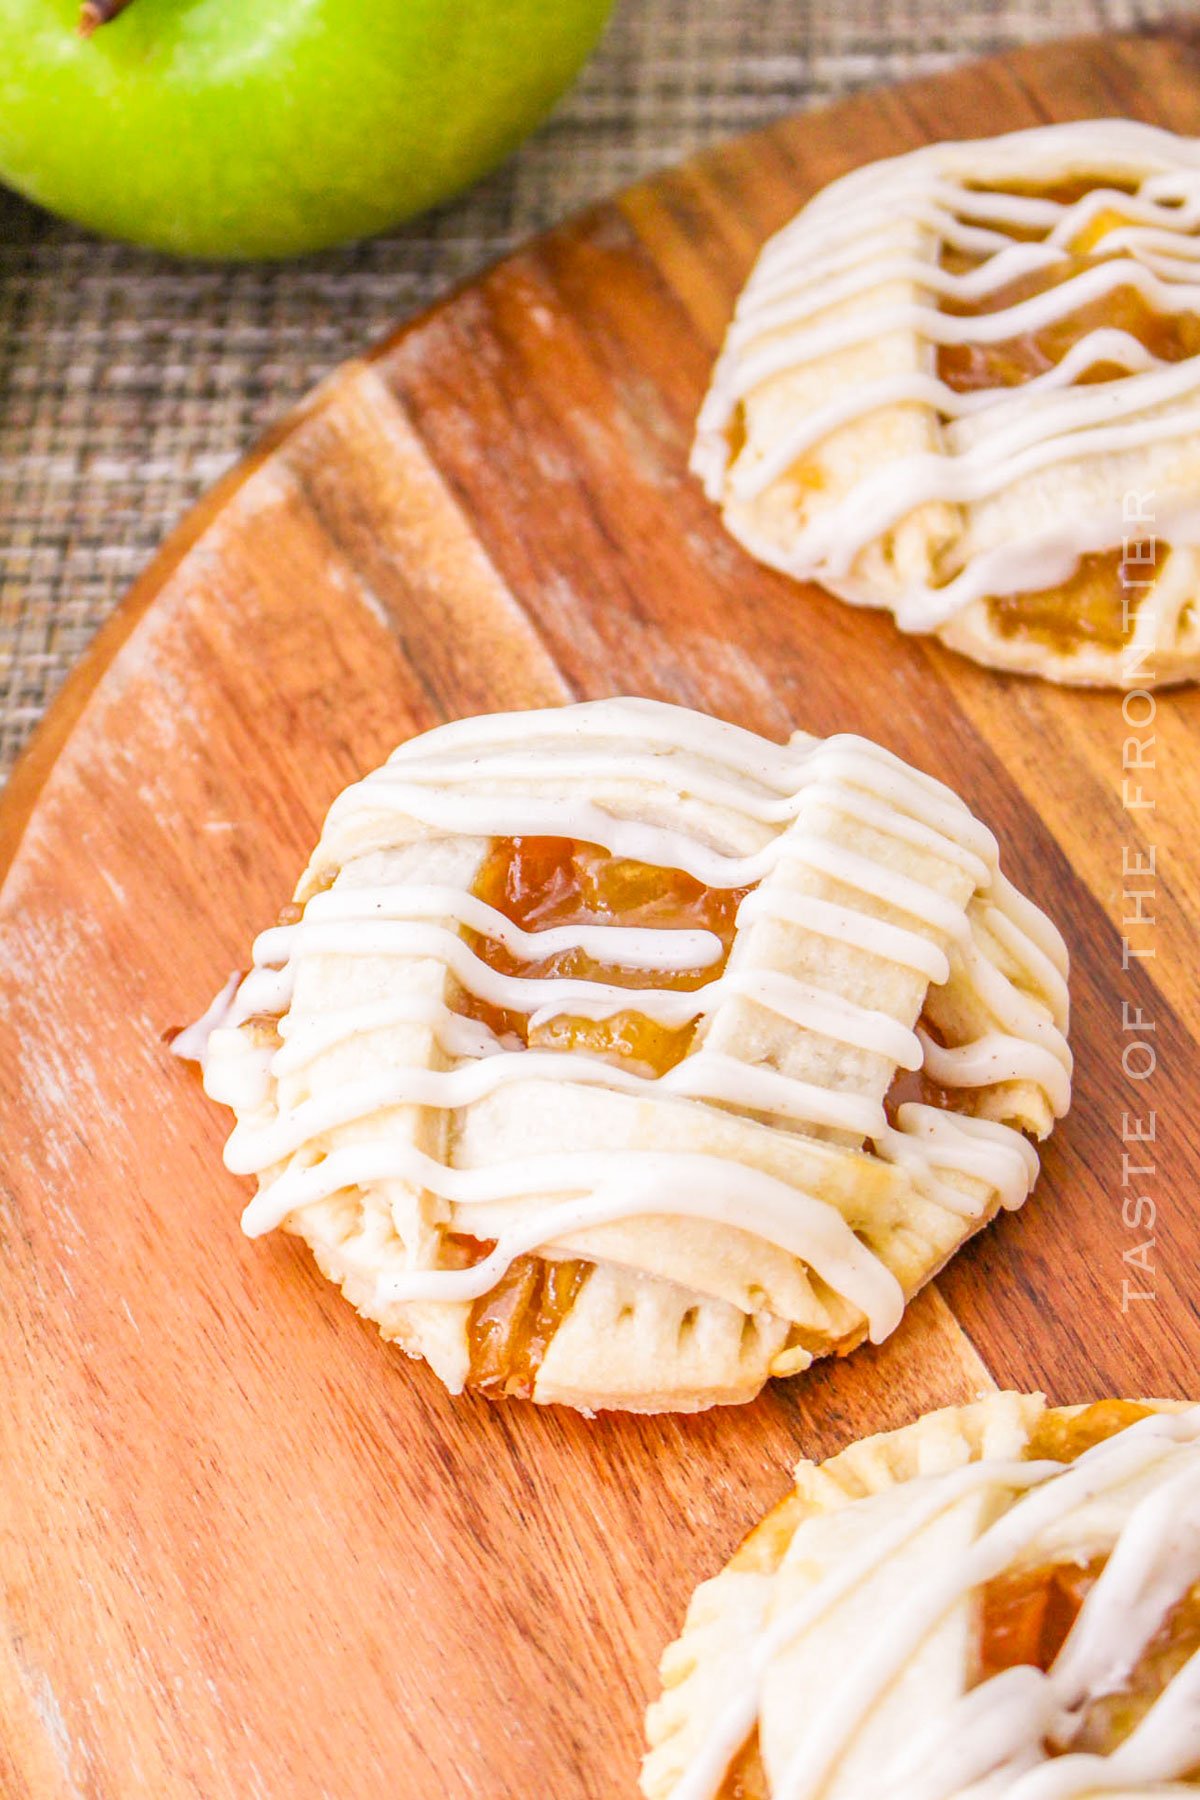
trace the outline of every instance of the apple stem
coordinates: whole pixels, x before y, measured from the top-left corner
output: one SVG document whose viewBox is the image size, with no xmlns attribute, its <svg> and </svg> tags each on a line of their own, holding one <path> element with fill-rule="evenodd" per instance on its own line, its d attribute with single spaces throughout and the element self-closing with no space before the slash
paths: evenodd
<svg viewBox="0 0 1200 1800">
<path fill-rule="evenodd" d="M 89 39 L 98 28 L 110 22 L 130 4 L 132 0 L 83 0 L 77 28 L 79 36 L 85 39 Z"/>
</svg>

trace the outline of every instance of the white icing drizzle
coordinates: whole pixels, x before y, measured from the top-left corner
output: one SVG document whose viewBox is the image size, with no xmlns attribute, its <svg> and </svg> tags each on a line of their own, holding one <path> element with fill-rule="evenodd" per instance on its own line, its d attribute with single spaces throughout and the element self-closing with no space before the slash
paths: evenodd
<svg viewBox="0 0 1200 1800">
<path fill-rule="evenodd" d="M 236 995 L 243 979 L 241 973 L 234 971 L 201 1015 L 187 1026 L 176 1032 L 170 1043 L 171 1052 L 182 1060 L 204 1065 L 208 1057 L 209 1041 L 214 1030 L 227 1027 L 230 1022 Z"/>
<path fill-rule="evenodd" d="M 1052 1098 L 1056 1112 L 1064 1112 L 1069 1103 L 1070 1087 L 1068 1072 L 1051 1050 L 1043 1050 L 1022 1038 L 998 1032 L 989 1033 L 967 1045 L 951 1048 L 940 1046 L 924 1032 L 918 1032 L 924 1051 L 923 1066 L 933 1081 L 947 1088 L 975 1088 L 1024 1079 L 1035 1079 Z"/>
<path fill-rule="evenodd" d="M 889 1128 L 874 1141 L 877 1153 L 908 1169 L 920 1189 L 946 1209 L 969 1217 L 978 1215 L 985 1203 L 972 1201 L 968 1195 L 938 1179 L 938 1171 L 956 1171 L 992 1183 L 1005 1210 L 1016 1210 L 1025 1200 L 1039 1171 L 1036 1151 L 1021 1134 L 996 1121 L 941 1111 L 937 1108 L 910 1102 L 898 1109 L 899 1130 Z"/>
<path fill-rule="evenodd" d="M 772 1785 L 773 1800 L 819 1800 L 843 1755 L 875 1705 L 941 1619 L 970 1594 L 1021 1561 L 1042 1536 L 1097 1499 L 1147 1475 L 1154 1481 L 1126 1514 L 1108 1559 L 1049 1673 L 1014 1667 L 967 1691 L 877 1774 L 875 1800 L 1069 1800 L 1115 1788 L 1126 1792 L 1185 1776 L 1200 1763 L 1200 1652 L 1171 1679 L 1136 1730 L 1109 1757 L 1069 1752 L 1089 1701 L 1120 1689 L 1173 1608 L 1200 1578 L 1200 1407 L 1151 1415 L 1095 1446 L 1072 1463 L 979 1461 L 941 1475 L 911 1479 L 901 1513 L 836 1562 L 798 1601 L 762 1627 L 744 1674 L 672 1790 L 672 1800 L 714 1800 L 730 1764 L 758 1721 L 761 1689 L 771 1663 L 928 1526 L 974 1491 L 1008 1491 L 1010 1506 L 901 1610 L 879 1619 L 877 1632 L 846 1672 L 833 1680 L 781 1779 Z"/>
<path fill-rule="evenodd" d="M 975 1043 L 944 1049 L 894 1018 L 832 988 L 737 962 L 695 991 L 493 970 L 461 933 L 493 939 L 529 963 L 576 949 L 611 969 L 701 973 L 720 959 L 721 941 L 708 931 L 584 924 L 526 933 L 464 888 L 433 882 L 337 886 L 313 893 L 298 920 L 260 934 L 251 971 L 229 1003 L 206 1070 L 207 1090 L 239 1112 L 225 1155 L 231 1169 L 261 1178 L 243 1224 L 254 1235 L 333 1195 L 391 1181 L 408 1184 L 479 1220 L 462 1229 L 497 1246 L 470 1270 L 416 1267 L 389 1276 L 380 1300 L 466 1300 L 488 1291 L 515 1257 L 601 1222 L 665 1212 L 738 1226 L 797 1257 L 864 1314 L 876 1339 L 894 1327 L 903 1305 L 898 1282 L 832 1205 L 727 1157 L 640 1151 L 509 1157 L 482 1170 L 450 1167 L 419 1150 L 406 1134 L 330 1145 L 330 1136 L 395 1108 L 424 1107 L 456 1114 L 511 1083 L 539 1079 L 715 1105 L 848 1140 L 903 1170 L 926 1199 L 965 1218 L 1023 1201 L 1037 1173 L 1037 1154 L 1016 1129 L 910 1102 L 890 1126 L 879 1100 L 730 1056 L 698 1039 L 683 1060 L 657 1078 L 580 1051 L 510 1047 L 430 994 L 362 1000 L 310 1017 L 290 1011 L 297 969 L 310 957 L 377 957 L 439 963 L 468 994 L 533 1021 L 634 1012 L 668 1028 L 703 1022 L 735 997 L 851 1052 L 866 1052 L 955 1088 L 1029 1081 L 1059 1113 L 1069 1097 L 1064 946 L 1053 926 L 1000 875 L 994 838 L 950 791 L 862 738 L 796 739 L 784 747 L 678 707 L 618 699 L 551 711 L 460 721 L 411 742 L 333 804 L 323 841 L 393 845 L 440 837 L 558 836 L 598 844 L 616 856 L 688 872 L 716 888 L 755 887 L 740 903 L 737 930 L 769 922 L 798 926 L 941 984 L 962 969 L 996 1025 Z M 428 1026 L 450 1067 L 381 1067 L 280 1111 L 271 1102 L 274 1083 L 363 1034 L 406 1023 Z M 930 886 L 820 835 L 830 812 L 855 822 L 872 840 L 935 856 L 972 883 L 989 930 L 1024 983 L 1020 987 L 978 950 L 967 911 Z M 847 891 L 840 902 L 781 889 L 766 878 L 790 866 L 817 870 Z M 759 844 L 736 854 L 689 823 L 680 798 L 703 799 L 730 822 L 730 842 Z M 488 1228 L 487 1207 L 536 1195 L 544 1204 L 499 1233 Z M 237 1029 L 259 1015 L 278 1016 L 278 1045 Z M 884 902 L 904 923 L 856 907 L 855 894 Z M 525 791 L 538 771 L 552 774 L 552 794 Z M 949 1178 L 957 1173 L 985 1184 L 970 1194 Z"/>
<path fill-rule="evenodd" d="M 707 930 L 632 928 L 611 924 L 527 931 L 515 925 L 502 912 L 460 888 L 424 883 L 420 888 L 399 893 L 392 888 L 328 891 L 313 896 L 305 909 L 304 922 L 365 925 L 378 921 L 403 925 L 414 921 L 451 919 L 467 929 L 496 942 L 530 962 L 577 950 L 596 960 L 626 968 L 685 972 L 704 969 L 721 958 L 721 939 Z M 373 954 L 390 954 L 391 942 L 386 929 L 375 933 Z"/>
<path fill-rule="evenodd" d="M 958 393 L 935 375 L 937 346 L 998 343 L 1044 329 L 1119 290 L 1135 290 L 1158 315 L 1199 312 L 1200 143 L 1129 121 L 1101 120 L 1059 125 L 971 143 L 941 143 L 855 171 L 822 191 L 765 247 L 744 291 L 701 412 L 692 462 L 714 501 L 750 504 L 831 435 L 887 408 L 919 406 L 941 422 L 941 447 L 895 455 L 797 526 L 785 548 L 740 514 L 735 528 L 756 556 L 862 604 L 890 604 L 905 630 L 932 631 L 977 599 L 1046 589 L 1068 579 L 1083 554 L 1118 547 L 1128 534 L 1121 496 L 992 549 L 958 552 L 965 562 L 884 597 L 862 570 L 863 553 L 928 504 L 969 507 L 1059 463 L 1193 441 L 1200 432 L 1200 356 L 1164 363 L 1123 328 L 1093 329 L 1048 371 L 1021 385 Z M 763 383 L 886 336 L 910 332 L 920 349 L 914 367 L 859 379 L 825 403 L 801 412 L 764 454 L 733 456 L 740 408 Z M 1099 237 L 1104 260 L 1031 297 L 976 316 L 943 311 L 937 302 L 977 303 L 1021 276 L 1061 263 L 1105 212 L 1124 221 Z M 1026 195 L 973 191 L 969 183 L 1053 183 L 1091 171 L 1098 186 L 1072 204 Z M 1179 548 L 1200 545 L 1200 509 L 1176 503 L 1160 507 L 1154 526 L 1160 541 Z M 1170 643 L 1182 604 L 1196 592 L 1191 578 L 1184 597 L 1171 597 L 1164 615 L 1142 602 L 1144 636 Z M 930 257 L 878 254 L 900 221 L 927 237 Z M 943 245 L 987 259 L 955 275 L 937 263 Z M 1080 380 L 1102 362 L 1123 372 L 1101 383 Z M 868 304 L 888 283 L 917 295 Z M 1106 179 L 1136 182 L 1134 194 L 1104 185 Z M 1039 241 L 1015 241 L 1012 231 L 1044 231 Z"/>
</svg>

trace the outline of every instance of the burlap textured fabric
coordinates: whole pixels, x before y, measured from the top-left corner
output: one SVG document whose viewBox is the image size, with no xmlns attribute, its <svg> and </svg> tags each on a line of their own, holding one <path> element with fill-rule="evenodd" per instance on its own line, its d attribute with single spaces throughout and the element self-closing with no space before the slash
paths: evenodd
<svg viewBox="0 0 1200 1800">
<path fill-rule="evenodd" d="M 599 54 L 550 122 L 505 168 L 461 201 L 385 239 L 275 267 L 183 266 L 146 253 L 98 242 L 0 191 L 0 778 L 9 766 L 72 664 L 174 522 L 262 430 L 336 363 L 523 238 L 608 191 L 711 142 L 866 85 L 894 80 L 1032 40 L 1154 22 L 1180 9 L 1176 0 L 743 0 L 622 0 Z"/>
</svg>

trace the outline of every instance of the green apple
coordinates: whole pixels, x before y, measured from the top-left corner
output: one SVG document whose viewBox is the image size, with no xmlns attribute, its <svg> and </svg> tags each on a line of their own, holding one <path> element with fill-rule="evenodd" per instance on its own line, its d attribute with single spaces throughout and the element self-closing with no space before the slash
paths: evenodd
<svg viewBox="0 0 1200 1800">
<path fill-rule="evenodd" d="M 116 13 L 86 37 L 79 32 L 80 0 L 0 0 L 0 178 L 39 203 L 99 232 L 186 255 L 246 258 L 288 256 L 382 230 L 452 195 L 501 160 L 546 114 L 596 43 L 613 0 L 132 0 L 95 9 Z"/>
</svg>

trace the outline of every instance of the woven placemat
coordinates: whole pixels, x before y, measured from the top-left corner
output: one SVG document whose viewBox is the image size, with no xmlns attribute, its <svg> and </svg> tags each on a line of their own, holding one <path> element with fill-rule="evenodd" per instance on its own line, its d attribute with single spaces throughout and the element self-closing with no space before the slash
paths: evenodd
<svg viewBox="0 0 1200 1800">
<path fill-rule="evenodd" d="M 701 146 L 859 87 L 917 74 L 1034 39 L 1155 22 L 1178 10 L 1176 0 L 680 0 L 622 0 L 601 50 L 552 120 L 504 169 L 459 202 L 387 238 L 288 265 L 265 267 L 191 267 L 95 240 L 0 191 L 0 778 L 6 771 L 66 673 L 171 526 L 265 427 L 336 363 L 526 236 L 600 195 Z"/>
</svg>

